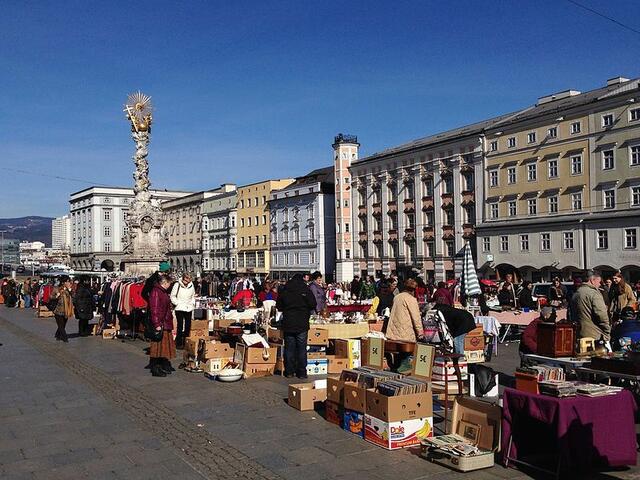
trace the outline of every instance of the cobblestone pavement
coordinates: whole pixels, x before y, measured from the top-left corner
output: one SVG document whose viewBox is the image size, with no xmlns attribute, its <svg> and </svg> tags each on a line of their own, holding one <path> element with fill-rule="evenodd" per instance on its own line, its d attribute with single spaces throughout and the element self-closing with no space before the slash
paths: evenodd
<svg viewBox="0 0 640 480">
<path fill-rule="evenodd" d="M 351 435 L 326 422 L 315 412 L 297 412 L 286 405 L 287 381 L 280 377 L 249 380 L 233 384 L 212 383 L 203 376 L 179 371 L 165 378 L 153 378 L 143 367 L 146 363 L 143 342 L 106 341 L 99 338 L 71 338 L 68 345 L 53 341 L 55 325 L 52 319 L 37 319 L 31 311 L 16 310 L 0 307 L 0 385 L 0 478 L 57 479 L 146 479 L 193 478 L 306 479 L 352 478 L 441 479 L 471 478 L 475 479 L 530 478 L 520 472 L 499 467 L 468 474 L 457 473 L 425 461 L 409 451 L 388 452 Z M 502 349 L 492 364 L 499 370 L 512 373 L 515 355 L 511 346 Z M 600 478 L 640 478 L 634 470 L 604 474 Z M 75 331 L 75 321 L 70 321 L 69 333 Z"/>
</svg>

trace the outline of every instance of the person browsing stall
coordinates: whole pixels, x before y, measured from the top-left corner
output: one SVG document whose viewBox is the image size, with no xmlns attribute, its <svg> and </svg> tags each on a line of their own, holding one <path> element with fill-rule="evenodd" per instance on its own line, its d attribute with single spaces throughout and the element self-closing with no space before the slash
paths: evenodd
<svg viewBox="0 0 640 480">
<path fill-rule="evenodd" d="M 192 313 L 195 307 L 195 289 L 191 277 L 188 273 L 184 273 L 181 279 L 175 283 L 171 291 L 171 302 L 174 306 L 177 323 L 177 327 L 176 344 L 177 348 L 184 348 L 185 339 L 189 337 L 190 333 L 192 317 Z"/>
<path fill-rule="evenodd" d="M 149 295 L 149 312 L 151 322 L 156 331 L 162 331 L 162 338 L 158 341 L 151 341 L 149 354 L 150 358 L 151 372 L 153 376 L 163 377 L 175 370 L 171 365 L 170 360 L 176 356 L 176 349 L 172 333 L 173 327 L 173 317 L 171 309 L 171 299 L 168 293 L 171 283 L 171 278 L 167 275 L 159 274 L 153 277 L 155 282 Z"/>
<path fill-rule="evenodd" d="M 417 286 L 417 282 L 411 278 L 405 281 L 403 292 L 394 297 L 389 319 L 385 333 L 387 339 L 395 341 L 415 342 L 423 338 L 424 332 L 418 303 L 414 293 Z"/>
<path fill-rule="evenodd" d="M 583 338 L 587 337 L 606 342 L 610 341 L 611 326 L 605 302 L 599 290 L 602 279 L 600 273 L 595 271 L 588 271 L 588 281 L 582 284 L 574 294 L 571 300 L 571 318 L 580 324 L 580 330 L 577 338 Z"/>
<path fill-rule="evenodd" d="M 464 354 L 464 340 L 467 333 L 473 330 L 476 326 L 474 317 L 471 313 L 464 309 L 452 307 L 446 303 L 447 299 L 436 295 L 434 298 L 435 304 L 434 309 L 440 311 L 444 318 L 450 333 L 454 340 L 454 345 L 455 353 Z"/>
<path fill-rule="evenodd" d="M 315 312 L 318 313 L 322 312 L 326 306 L 326 290 L 323 284 L 323 279 L 322 275 L 318 270 L 311 275 L 311 282 L 309 286 L 311 291 L 314 296 L 316 301 L 316 305 Z"/>
</svg>

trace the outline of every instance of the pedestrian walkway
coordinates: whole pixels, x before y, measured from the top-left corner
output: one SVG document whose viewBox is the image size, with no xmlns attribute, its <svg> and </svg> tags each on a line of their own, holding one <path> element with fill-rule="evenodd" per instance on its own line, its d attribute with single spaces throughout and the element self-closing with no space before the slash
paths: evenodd
<svg viewBox="0 0 640 480">
<path fill-rule="evenodd" d="M 98 338 L 71 338 L 68 344 L 54 342 L 55 323 L 50 319 L 38 319 L 29 311 L 0 308 L 0 379 L 0 417 L 4 428 L 0 430 L 0 478 L 55 479 L 97 478 L 134 479 L 204 478 L 293 479 L 387 478 L 406 479 L 474 479 L 529 478 L 517 471 L 500 467 L 464 475 L 430 463 L 407 451 L 388 452 L 351 435 L 326 422 L 314 412 L 299 412 L 286 405 L 287 381 L 279 376 L 230 384 L 209 381 L 203 376 L 179 371 L 165 378 L 154 378 L 143 368 L 147 360 L 143 352 L 144 342 L 105 341 Z M 632 478 L 630 472 L 618 472 L 615 477 Z M 71 321 L 70 333 L 76 329 Z"/>
</svg>

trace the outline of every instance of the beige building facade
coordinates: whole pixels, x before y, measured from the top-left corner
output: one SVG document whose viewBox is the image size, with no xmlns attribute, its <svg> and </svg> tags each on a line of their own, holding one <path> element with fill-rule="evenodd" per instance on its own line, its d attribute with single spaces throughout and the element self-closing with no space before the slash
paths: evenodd
<svg viewBox="0 0 640 480">
<path fill-rule="evenodd" d="M 634 190 L 634 185 L 640 185 L 640 177 L 634 166 L 634 153 L 640 163 L 640 125 L 634 120 L 640 113 L 633 113 L 633 105 L 638 94 L 638 82 L 617 78 L 608 81 L 606 86 L 584 93 L 570 90 L 540 98 L 536 104 L 513 115 L 486 131 L 484 140 L 485 164 L 483 179 L 486 194 L 481 223 L 478 229 L 479 268 L 484 275 L 499 277 L 510 271 L 522 278 L 537 281 L 548 280 L 555 276 L 569 279 L 589 268 L 597 268 L 609 273 L 622 268 L 626 269 L 628 278 L 635 278 L 639 264 L 633 224 L 638 225 L 638 210 L 633 207 L 633 192 L 637 192 L 640 200 L 640 189 Z"/>
<path fill-rule="evenodd" d="M 289 178 L 263 181 L 243 186 L 237 188 L 237 211 L 236 215 L 237 235 L 237 273 L 255 275 L 264 278 L 270 273 L 270 219 L 268 202 L 272 191 L 281 189 L 293 183 L 294 179 Z"/>
</svg>

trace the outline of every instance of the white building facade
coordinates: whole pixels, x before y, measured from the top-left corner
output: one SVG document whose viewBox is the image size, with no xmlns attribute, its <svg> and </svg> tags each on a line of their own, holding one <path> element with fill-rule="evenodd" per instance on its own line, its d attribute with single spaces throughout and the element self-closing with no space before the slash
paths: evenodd
<svg viewBox="0 0 640 480">
<path fill-rule="evenodd" d="M 235 185 L 229 185 L 229 191 L 213 198 L 204 201 L 202 208 L 202 264 L 204 272 L 213 273 L 219 276 L 231 275 L 235 273 L 237 266 L 237 209 L 238 197 Z"/>
<path fill-rule="evenodd" d="M 71 255 L 71 267 L 75 270 L 99 270 L 104 269 L 108 271 L 119 270 L 121 261 L 124 255 L 123 250 L 123 239 L 127 231 L 127 214 L 134 197 L 133 189 L 114 187 L 92 187 L 71 194 L 69 201 L 70 205 Z M 160 207 L 161 202 L 189 195 L 189 192 L 183 192 L 159 190 L 151 190 L 152 202 Z"/>
<path fill-rule="evenodd" d="M 289 186 L 271 193 L 269 201 L 270 216 L 271 254 L 270 278 L 288 279 L 296 273 L 319 271 L 324 275 L 326 281 L 333 281 L 335 274 L 336 237 L 335 232 L 335 202 L 334 171 L 333 167 L 316 170 L 303 177 L 298 178 Z"/>
<path fill-rule="evenodd" d="M 70 250 L 71 246 L 71 220 L 70 215 L 64 215 L 64 216 L 56 218 L 52 221 L 52 239 L 51 246 L 53 249 L 64 250 Z"/>
</svg>

